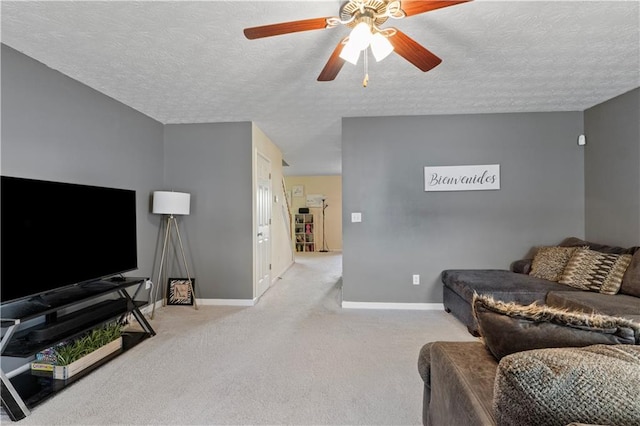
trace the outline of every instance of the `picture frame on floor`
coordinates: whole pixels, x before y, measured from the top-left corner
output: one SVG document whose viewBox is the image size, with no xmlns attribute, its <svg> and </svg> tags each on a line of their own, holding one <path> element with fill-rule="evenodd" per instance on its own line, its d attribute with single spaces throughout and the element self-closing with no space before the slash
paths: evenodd
<svg viewBox="0 0 640 426">
<path fill-rule="evenodd" d="M 192 289 L 195 289 L 195 278 L 169 278 L 167 285 L 167 305 L 188 305 L 190 306 L 194 304 L 193 293 Z M 189 286 L 189 279 L 191 282 L 191 286 Z"/>
</svg>

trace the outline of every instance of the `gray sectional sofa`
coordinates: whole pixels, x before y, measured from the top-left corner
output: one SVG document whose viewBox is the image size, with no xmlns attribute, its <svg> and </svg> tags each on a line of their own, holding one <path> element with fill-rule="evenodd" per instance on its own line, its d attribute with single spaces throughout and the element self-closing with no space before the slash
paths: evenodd
<svg viewBox="0 0 640 426">
<path fill-rule="evenodd" d="M 478 325 L 473 316 L 471 304 L 474 293 L 490 295 L 502 301 L 526 304 L 537 302 L 557 307 L 624 317 L 640 322 L 640 247 L 623 248 L 585 241 L 571 236 L 560 243 L 560 247 L 588 247 L 592 250 L 604 253 L 623 254 L 633 254 L 632 263 L 627 270 L 618 294 L 610 295 L 585 291 L 529 275 L 533 259 L 525 259 L 514 262 L 510 270 L 446 270 L 442 272 L 443 292 L 443 301 L 445 309 L 465 324 L 471 334 L 478 336 Z"/>
<path fill-rule="evenodd" d="M 632 257 L 618 292 L 614 295 L 582 290 L 530 275 L 532 258 L 513 262 L 511 270 L 444 270 L 442 276 L 445 309 L 465 324 L 472 335 L 485 334 L 484 342 L 432 342 L 424 345 L 419 354 L 418 369 L 424 383 L 423 406 L 423 424 L 428 425 L 564 425 L 581 423 L 640 426 L 640 325 L 640 247 L 623 248 L 587 242 L 577 238 L 567 238 L 559 245 L 565 247 L 584 247 L 603 253 L 628 254 Z M 539 302 L 539 309 L 555 310 L 563 316 L 566 308 L 571 315 L 588 317 L 586 324 L 590 326 L 591 316 L 582 314 L 601 314 L 614 317 L 631 339 L 631 344 L 616 344 L 620 329 L 583 327 L 582 323 L 575 327 L 550 323 L 538 324 L 538 317 L 523 320 L 519 317 L 501 316 L 493 312 L 483 312 L 476 293 L 486 295 L 491 299 L 523 305 Z M 593 334 L 594 343 L 583 343 L 579 335 L 586 329 Z M 498 355 L 491 343 L 511 347 L 511 351 Z M 547 330 L 551 330 L 551 341 L 556 334 L 564 342 L 553 341 L 548 347 Z M 613 344 L 599 344 L 605 336 L 612 339 Z M 499 318 L 489 327 L 487 320 L 492 315 Z M 520 343 L 528 339 L 529 348 L 522 349 Z"/>
</svg>

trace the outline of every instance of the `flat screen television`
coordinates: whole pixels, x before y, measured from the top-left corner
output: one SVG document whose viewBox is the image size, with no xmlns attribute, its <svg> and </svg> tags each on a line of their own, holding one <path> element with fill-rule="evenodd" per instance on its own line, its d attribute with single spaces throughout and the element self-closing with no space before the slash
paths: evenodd
<svg viewBox="0 0 640 426">
<path fill-rule="evenodd" d="M 0 298 L 3 303 L 43 294 L 63 287 L 81 284 L 137 269 L 136 193 L 130 190 L 2 176 L 0 183 L 0 273 L 1 287 Z"/>
</svg>

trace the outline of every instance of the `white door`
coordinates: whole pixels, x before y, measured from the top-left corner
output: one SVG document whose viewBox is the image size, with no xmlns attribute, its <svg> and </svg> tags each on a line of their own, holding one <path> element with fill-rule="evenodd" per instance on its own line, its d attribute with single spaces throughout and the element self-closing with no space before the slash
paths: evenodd
<svg viewBox="0 0 640 426">
<path fill-rule="evenodd" d="M 256 255 L 256 283 L 255 285 L 256 293 L 255 297 L 259 297 L 269 288 L 271 279 L 270 269 L 271 247 L 270 237 L 271 225 L 271 212 L 272 208 L 271 195 L 271 162 L 259 153 L 257 155 L 257 168 L 256 215 L 257 222 Z"/>
</svg>

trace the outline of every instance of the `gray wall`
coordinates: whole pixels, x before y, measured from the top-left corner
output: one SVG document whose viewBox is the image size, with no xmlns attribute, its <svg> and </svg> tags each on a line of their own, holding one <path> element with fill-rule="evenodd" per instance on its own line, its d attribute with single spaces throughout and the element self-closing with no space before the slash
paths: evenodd
<svg viewBox="0 0 640 426">
<path fill-rule="evenodd" d="M 640 245 L 640 89 L 635 89 L 585 111 L 585 133 L 587 140 L 585 156 L 585 174 L 586 196 L 585 210 L 586 222 L 586 235 L 589 240 L 624 246 Z"/>
<path fill-rule="evenodd" d="M 352 118 L 343 120 L 344 301 L 441 302 L 440 271 L 446 268 L 504 268 L 538 244 L 552 244 L 569 235 L 585 236 L 589 239 L 623 245 L 637 244 L 640 237 L 640 185 L 639 88 L 588 110 L 583 113 L 548 113 L 369 118 Z M 249 299 L 253 296 L 251 214 L 251 123 L 168 125 L 163 129 L 162 124 L 2 44 L 2 140 L 0 165 L 2 174 L 16 176 L 136 189 L 138 197 L 138 233 L 139 275 L 153 275 L 158 258 L 160 217 L 149 213 L 149 195 L 155 189 L 185 190 L 193 194 L 192 215 L 181 221 L 194 268 L 200 298 Z M 496 191 L 424 193 L 423 166 L 431 165 L 493 164 L 502 164 L 502 190 Z M 579 133 L 587 134 L 586 153 L 574 143 Z M 350 212 L 363 212 L 363 223 L 351 224 Z M 422 285 L 412 286 L 411 274 L 422 274 Z"/>
<path fill-rule="evenodd" d="M 136 276 L 151 276 L 153 269 L 153 250 L 158 231 L 159 218 L 149 213 L 149 195 L 162 180 L 163 158 L 163 125 L 156 121 L 2 44 L 1 50 L 2 93 L 1 106 L 2 123 L 1 136 L 1 173 L 5 175 L 129 189 L 136 190 L 138 231 L 138 270 L 130 274 Z"/>
<path fill-rule="evenodd" d="M 253 299 L 252 180 L 252 123 L 234 123 L 165 125 L 165 189 L 192 193 L 191 215 L 180 219 L 188 251 L 193 263 L 197 298 L 235 299 Z"/>
<path fill-rule="evenodd" d="M 343 120 L 343 297 L 344 301 L 438 303 L 442 301 L 442 289 L 439 279 L 440 271 L 450 268 L 508 268 L 511 262 L 526 255 L 532 246 L 557 243 L 566 236 L 584 237 L 584 151 L 576 143 L 577 136 L 583 131 L 583 114 L 578 112 L 563 113 L 490 114 L 412 117 L 352 118 Z M 501 164 L 502 189 L 498 191 L 448 192 L 424 192 L 424 166 L 491 164 Z M 351 223 L 351 212 L 362 212 L 362 223 Z M 421 274 L 421 286 L 412 286 L 412 274 Z"/>
<path fill-rule="evenodd" d="M 252 123 L 170 125 L 166 126 L 2 44 L 2 120 L 1 173 L 5 175 L 133 189 L 137 191 L 138 212 L 138 254 L 139 270 L 130 274 L 156 277 L 161 245 L 160 216 L 150 214 L 150 195 L 155 190 L 182 190 L 192 193 L 192 215 L 181 219 L 182 230 L 193 265 L 198 297 L 209 298 L 249 299 L 253 297 L 251 171 Z"/>
</svg>

